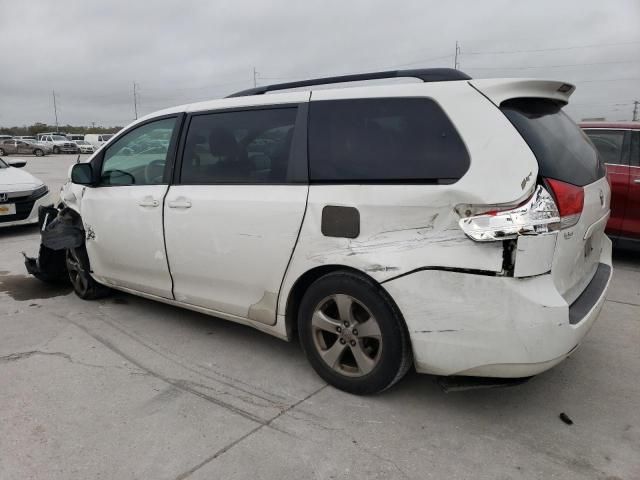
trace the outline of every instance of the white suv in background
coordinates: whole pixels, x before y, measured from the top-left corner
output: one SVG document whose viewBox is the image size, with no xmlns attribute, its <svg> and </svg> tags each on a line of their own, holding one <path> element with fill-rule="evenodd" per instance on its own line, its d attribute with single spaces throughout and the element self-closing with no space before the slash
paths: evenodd
<svg viewBox="0 0 640 480">
<path fill-rule="evenodd" d="M 561 362 L 575 350 L 600 313 L 611 276 L 611 243 L 603 232 L 609 215 L 610 190 L 595 148 L 562 110 L 575 88 L 565 82 L 515 79 L 475 80 L 456 70 L 430 69 L 355 75 L 260 87 L 223 99 L 171 108 L 149 115 L 128 126 L 85 163 L 74 165 L 62 193 L 63 207 L 44 228 L 41 253 L 54 264 L 66 255 L 66 271 L 27 260 L 29 270 L 42 278 L 68 275 L 79 297 L 96 298 L 112 288 L 245 324 L 286 340 L 298 337 L 312 366 L 323 379 L 341 389 L 360 394 L 379 392 L 397 382 L 413 364 L 417 371 L 430 374 L 519 378 L 538 374 Z M 393 77 L 416 77 L 420 82 L 269 94 L 275 90 Z"/>
</svg>

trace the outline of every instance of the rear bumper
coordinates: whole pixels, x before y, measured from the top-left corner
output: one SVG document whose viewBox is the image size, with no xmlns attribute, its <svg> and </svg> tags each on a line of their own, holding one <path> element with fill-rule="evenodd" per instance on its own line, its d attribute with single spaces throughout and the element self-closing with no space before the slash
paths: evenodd
<svg viewBox="0 0 640 480">
<path fill-rule="evenodd" d="M 441 375 L 463 375 L 514 378 L 538 374 L 561 362 L 575 350 L 596 320 L 603 305 L 611 277 L 611 242 L 605 238 L 600 259 L 600 266 L 589 286 L 573 304 L 569 305 L 559 293 L 550 274 L 526 278 L 519 278 L 477 275 L 459 272 L 424 270 L 387 282 L 383 285 L 394 299 L 403 314 L 409 330 L 416 368 L 419 372 Z"/>
</svg>

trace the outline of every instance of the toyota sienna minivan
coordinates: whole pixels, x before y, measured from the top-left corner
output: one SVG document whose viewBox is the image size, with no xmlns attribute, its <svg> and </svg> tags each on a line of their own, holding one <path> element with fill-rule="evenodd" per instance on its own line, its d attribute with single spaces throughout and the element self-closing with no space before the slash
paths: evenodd
<svg viewBox="0 0 640 480">
<path fill-rule="evenodd" d="M 118 133 L 85 163 L 74 164 L 57 209 L 42 209 L 42 243 L 39 259 L 27 259 L 28 270 L 45 281 L 68 276 L 78 296 L 89 300 L 116 289 L 247 325 L 286 340 L 298 338 L 311 365 L 322 378 L 338 388 L 357 394 L 380 392 L 400 380 L 412 365 L 419 372 L 444 376 L 529 377 L 557 365 L 576 349 L 600 313 L 611 276 L 611 244 L 604 231 L 609 215 L 610 190 L 596 149 L 563 110 L 576 87 L 565 82 L 522 79 L 472 79 L 458 70 L 430 69 L 351 75 L 260 87 L 222 99 L 170 108 L 141 118 Z M 372 85 L 368 80 L 411 76 L 414 82 Z"/>
</svg>

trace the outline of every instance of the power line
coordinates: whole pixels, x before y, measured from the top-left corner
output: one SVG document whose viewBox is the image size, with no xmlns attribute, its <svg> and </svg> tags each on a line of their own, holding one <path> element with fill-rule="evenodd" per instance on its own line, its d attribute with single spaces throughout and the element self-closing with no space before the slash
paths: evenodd
<svg viewBox="0 0 640 480">
<path fill-rule="evenodd" d="M 615 81 L 636 81 L 640 80 L 639 76 L 634 78 L 626 78 L 606 79 L 582 80 L 571 80 L 575 82 L 588 83 L 600 82 Z"/>
<path fill-rule="evenodd" d="M 466 52 L 465 55 L 481 55 L 500 54 L 523 53 L 529 53 L 549 51 L 572 50 L 572 49 L 589 48 L 612 46 L 628 45 L 635 44 L 640 44 L 640 41 L 632 41 L 630 42 L 607 43 L 603 44 L 594 44 L 564 47 L 548 48 L 542 49 L 520 50 L 489 51 L 481 52 L 483 51 L 473 52 Z"/>
<path fill-rule="evenodd" d="M 470 70 L 480 69 L 481 70 L 521 70 L 526 69 L 549 68 L 560 68 L 580 66 L 587 66 L 602 65 L 617 64 L 636 63 L 640 63 L 640 61 L 629 60 L 629 61 L 596 62 L 590 63 L 563 64 L 555 65 L 541 65 L 521 67 L 477 67 L 473 66 L 467 68 Z"/>
</svg>

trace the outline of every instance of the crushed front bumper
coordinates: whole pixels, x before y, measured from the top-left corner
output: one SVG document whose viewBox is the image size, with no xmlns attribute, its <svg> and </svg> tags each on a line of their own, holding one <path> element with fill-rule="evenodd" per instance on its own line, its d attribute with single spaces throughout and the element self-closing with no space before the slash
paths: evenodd
<svg viewBox="0 0 640 480">
<path fill-rule="evenodd" d="M 41 207 L 38 212 L 38 218 L 41 234 L 41 243 L 37 257 L 29 257 L 23 252 L 25 259 L 25 267 L 30 274 L 45 282 L 53 282 L 68 281 L 65 257 L 66 249 L 78 247 L 84 243 L 85 234 L 81 220 L 78 214 L 69 208 Z"/>
</svg>

